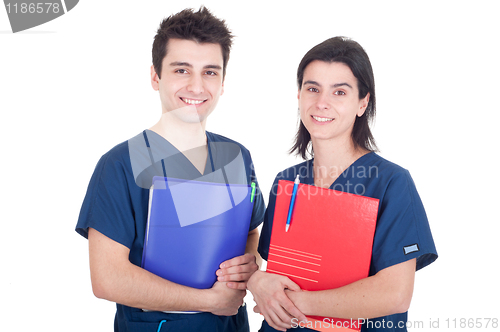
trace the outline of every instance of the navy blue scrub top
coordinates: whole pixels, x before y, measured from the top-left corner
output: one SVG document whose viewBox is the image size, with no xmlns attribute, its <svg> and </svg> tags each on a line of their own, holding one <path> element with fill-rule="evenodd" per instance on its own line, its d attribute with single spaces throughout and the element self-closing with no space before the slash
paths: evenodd
<svg viewBox="0 0 500 332">
<path fill-rule="evenodd" d="M 91 178 L 76 227 L 76 232 L 88 239 L 88 227 L 93 228 L 106 236 L 130 249 L 129 259 L 134 265 L 141 266 L 143 246 L 147 221 L 149 192 L 153 176 L 168 176 L 183 179 L 198 179 L 204 176 L 216 181 L 226 181 L 228 177 L 245 184 L 256 182 L 256 190 L 253 211 L 249 231 L 253 230 L 263 222 L 265 205 L 260 191 L 249 151 L 239 143 L 219 135 L 207 132 L 208 156 L 205 170 L 202 175 L 182 153 L 161 136 L 150 130 L 146 130 L 133 138 L 116 146 L 101 157 Z M 238 314 L 230 317 L 215 316 L 209 313 L 187 314 L 170 314 L 159 312 L 144 312 L 140 309 L 117 304 L 117 312 L 115 318 L 115 331 L 191 331 L 195 330 L 216 331 L 249 331 L 246 307 L 241 307 Z M 224 173 L 225 178 L 217 179 L 217 175 L 223 167 L 231 170 Z"/>
<path fill-rule="evenodd" d="M 371 152 L 361 157 L 356 161 L 337 178 L 330 188 L 336 190 L 379 199 L 379 207 L 369 275 L 374 275 L 380 270 L 411 259 L 416 258 L 418 270 L 432 263 L 438 257 L 425 211 L 411 176 L 407 170 Z M 268 207 L 266 211 L 258 249 L 262 257 L 267 260 L 275 207 L 277 186 L 279 180 L 285 180 L 294 181 L 296 175 L 300 173 L 300 182 L 314 186 L 313 167 L 313 160 L 309 160 L 278 173 L 270 193 Z M 362 332 L 373 331 L 406 331 L 407 312 L 368 320 L 370 321 L 362 327 Z M 263 331 L 275 331 L 264 322 Z"/>
</svg>

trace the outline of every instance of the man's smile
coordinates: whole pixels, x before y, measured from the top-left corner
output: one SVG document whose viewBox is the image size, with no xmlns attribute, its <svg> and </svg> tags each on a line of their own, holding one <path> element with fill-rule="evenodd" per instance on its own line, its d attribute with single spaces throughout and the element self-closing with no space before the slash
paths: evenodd
<svg viewBox="0 0 500 332">
<path fill-rule="evenodd" d="M 206 99 L 202 100 L 196 99 L 192 99 L 184 98 L 180 97 L 180 98 L 183 102 L 188 104 L 191 105 L 198 105 L 206 101 Z"/>
</svg>

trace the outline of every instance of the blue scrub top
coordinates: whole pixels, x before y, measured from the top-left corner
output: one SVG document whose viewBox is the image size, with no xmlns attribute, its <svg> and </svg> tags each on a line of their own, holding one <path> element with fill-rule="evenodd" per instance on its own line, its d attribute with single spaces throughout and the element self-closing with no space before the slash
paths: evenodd
<svg viewBox="0 0 500 332">
<path fill-rule="evenodd" d="M 413 181 L 408 171 L 372 152 L 359 158 L 337 178 L 330 188 L 336 190 L 379 199 L 379 207 L 369 275 L 373 275 L 385 268 L 415 258 L 417 259 L 417 270 L 429 265 L 438 257 L 425 211 Z M 314 186 L 313 167 L 313 160 L 309 160 L 278 173 L 270 193 L 268 207 L 266 211 L 258 249 L 262 257 L 267 260 L 271 235 L 276 198 L 276 193 L 279 180 L 285 180 L 294 181 L 296 175 L 300 173 L 300 182 Z M 363 326 L 362 331 L 406 331 L 407 312 L 373 319 Z M 264 322 L 263 331 L 275 331 Z"/>
<path fill-rule="evenodd" d="M 101 157 L 91 178 L 76 227 L 76 232 L 88 239 L 88 227 L 93 228 L 106 236 L 130 249 L 129 259 L 134 265 L 141 266 L 142 256 L 148 212 L 149 189 L 154 175 L 167 176 L 183 179 L 196 179 L 204 176 L 216 181 L 226 181 L 228 177 L 243 183 L 256 182 L 255 199 L 249 231 L 253 230 L 263 222 L 265 205 L 260 191 L 249 151 L 239 143 L 219 135 L 206 132 L 209 153 L 204 173 L 200 174 L 185 156 L 166 140 L 152 131 L 146 130 L 133 138 L 116 146 Z M 241 307 L 238 314 L 230 317 L 216 316 L 210 313 L 188 314 L 170 314 L 159 312 L 144 312 L 140 309 L 117 304 L 117 312 L 115 318 L 115 331 L 159 331 L 163 330 L 188 331 L 198 330 L 213 331 L 249 331 L 246 307 Z M 216 178 L 223 166 L 227 168 L 222 179 Z"/>
</svg>

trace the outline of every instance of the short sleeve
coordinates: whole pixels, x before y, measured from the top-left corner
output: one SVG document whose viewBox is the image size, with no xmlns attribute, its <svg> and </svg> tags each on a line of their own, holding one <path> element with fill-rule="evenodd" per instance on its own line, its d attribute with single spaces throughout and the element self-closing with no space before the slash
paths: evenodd
<svg viewBox="0 0 500 332">
<path fill-rule="evenodd" d="M 254 204 L 253 208 L 251 221 L 249 230 L 251 231 L 252 230 L 256 228 L 263 222 L 264 218 L 265 208 L 265 204 L 260 189 L 256 189 Z"/>
<path fill-rule="evenodd" d="M 103 156 L 98 163 L 91 178 L 82 206 L 76 228 L 76 232 L 88 239 L 88 228 L 91 227 L 113 240 L 131 249 L 135 236 L 135 225 L 133 209 L 130 196 L 129 185 L 124 158 L 117 158 L 111 151 Z"/>
<path fill-rule="evenodd" d="M 276 189 L 278 184 L 279 178 L 279 174 L 275 179 L 269 195 L 269 200 L 267 209 L 265 213 L 264 219 L 264 223 L 262 228 L 258 247 L 258 251 L 262 258 L 266 260 L 268 259 L 270 241 L 272 232 L 273 220 L 275 208 L 276 200 Z"/>
<path fill-rule="evenodd" d="M 408 171 L 403 170 L 393 175 L 380 202 L 379 213 L 374 239 L 370 274 L 372 275 L 385 268 L 415 258 L 417 259 L 417 271 L 436 260 L 437 254 L 426 214 L 424 208 L 413 181 Z"/>
<path fill-rule="evenodd" d="M 252 161 L 250 156 L 250 168 L 251 170 L 250 183 L 255 183 L 256 191 L 255 189 L 254 203 L 250 225 L 249 229 L 250 231 L 256 228 L 263 222 L 264 218 L 265 208 L 265 204 L 262 193 L 259 186 L 255 172 L 255 169 Z"/>
</svg>

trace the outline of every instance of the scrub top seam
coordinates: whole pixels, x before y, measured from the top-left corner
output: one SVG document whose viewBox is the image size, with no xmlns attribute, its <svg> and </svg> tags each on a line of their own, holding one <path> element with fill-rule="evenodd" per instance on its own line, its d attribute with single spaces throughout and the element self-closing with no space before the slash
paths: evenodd
<svg viewBox="0 0 500 332">
<path fill-rule="evenodd" d="M 100 195 L 99 188 L 102 183 L 103 185 L 102 177 L 103 171 L 108 162 L 109 158 L 109 154 L 106 154 L 104 161 L 103 159 L 103 164 L 98 171 L 99 172 L 97 177 L 98 179 L 98 184 L 99 185 L 95 186 L 94 192 L 93 194 L 94 198 L 91 202 L 89 212 L 89 219 L 93 221 L 94 219 L 93 215 L 94 213 L 95 205 L 97 200 Z M 87 228 L 86 233 L 88 239 L 88 228 L 90 228 L 90 224 Z M 96 222 L 92 222 L 93 226 Z"/>
<path fill-rule="evenodd" d="M 412 209 L 413 219 L 412 222 L 412 226 L 415 228 L 417 236 L 418 242 L 419 243 L 421 243 L 421 238 L 419 230 L 415 225 L 417 219 L 417 215 L 415 213 L 415 209 Z M 408 188 L 411 184 L 409 179 L 410 175 L 409 172 L 406 169 L 405 176 Z M 414 193 L 410 190 L 411 204 L 412 208 L 414 207 L 415 201 Z M 420 254 L 417 258 L 421 256 Z"/>
</svg>

